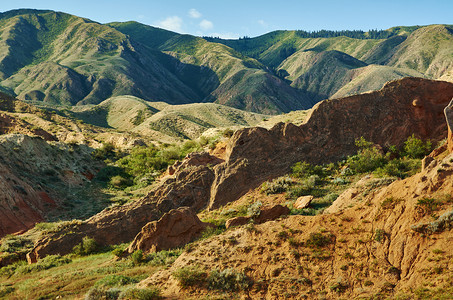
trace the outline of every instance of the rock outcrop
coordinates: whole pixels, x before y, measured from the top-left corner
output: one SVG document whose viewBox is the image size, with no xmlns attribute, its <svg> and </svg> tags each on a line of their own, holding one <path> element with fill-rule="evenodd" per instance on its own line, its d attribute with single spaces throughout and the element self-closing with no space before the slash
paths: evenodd
<svg viewBox="0 0 453 300">
<path fill-rule="evenodd" d="M 150 222 L 144 226 L 128 248 L 128 252 L 131 253 L 137 250 L 141 250 L 145 253 L 151 252 L 155 252 L 183 246 L 198 237 L 209 225 L 200 221 L 194 210 L 189 207 L 179 207 L 181 208 L 174 209 L 165 214 L 157 221 Z"/>
<path fill-rule="evenodd" d="M 382 146 L 395 145 L 400 146 L 412 133 L 422 139 L 430 139 L 435 142 L 444 138 L 447 133 L 443 111 L 453 96 L 453 83 L 414 78 L 405 78 L 388 83 L 379 91 L 337 99 L 322 101 L 313 108 L 305 124 L 299 127 L 292 124 L 278 124 L 269 130 L 262 128 L 248 128 L 236 131 L 227 147 L 225 163 L 215 166 L 216 177 L 212 190 L 209 208 L 214 209 L 237 199 L 249 190 L 256 187 L 264 181 L 286 174 L 295 162 L 304 160 L 313 163 L 324 163 L 338 160 L 357 151 L 354 141 L 362 136 L 367 140 Z"/>
<path fill-rule="evenodd" d="M 318 103 L 313 109 L 306 122 L 301 126 L 279 123 L 269 130 L 262 128 L 246 128 L 235 132 L 225 150 L 224 161 L 208 158 L 213 163 L 198 164 L 206 160 L 193 160 L 198 162 L 194 165 L 182 162 L 172 176 L 168 177 L 142 200 L 124 206 L 106 210 L 84 222 L 77 230 L 57 233 L 38 243 L 31 255 L 31 261 L 50 253 L 68 254 L 68 249 L 58 245 L 74 245 L 80 242 L 84 236 L 90 236 L 101 244 L 111 244 L 131 241 L 146 223 L 159 219 L 166 212 L 182 206 L 188 206 L 197 211 L 205 208 L 214 209 L 238 199 L 248 191 L 257 187 L 263 182 L 287 173 L 295 162 L 306 161 L 313 163 L 324 163 L 338 160 L 355 152 L 354 140 L 362 136 L 366 139 L 382 146 L 395 145 L 400 146 L 412 133 L 421 138 L 437 142 L 447 134 L 443 110 L 453 96 L 453 83 L 414 78 L 407 78 L 390 82 L 379 91 L 340 99 L 328 100 Z"/>
<path fill-rule="evenodd" d="M 409 299 L 416 299 L 420 289 L 434 295 L 451 293 L 451 259 L 453 252 L 451 245 L 453 222 L 453 153 L 442 159 L 434 159 L 428 168 L 411 177 L 396 181 L 381 189 L 377 189 L 363 197 L 361 201 L 332 213 L 313 216 L 290 216 L 279 221 L 255 226 L 253 231 L 242 228 L 232 229 L 199 245 L 192 252 L 184 252 L 169 269 L 161 270 L 139 284 L 142 288 L 151 285 L 161 288 L 164 297 L 189 298 L 194 295 L 189 289 L 182 289 L 172 274 L 175 270 L 194 264 L 201 270 L 208 272 L 215 269 L 234 268 L 237 272 L 241 271 L 262 288 L 254 288 L 244 291 L 249 299 L 280 299 L 283 294 L 294 299 L 313 298 L 315 291 L 322 291 L 322 299 L 357 298 L 374 298 L 378 292 L 380 297 L 391 298 L 403 295 Z M 198 298 L 209 295 L 211 291 L 201 288 L 196 290 Z M 234 240 L 235 244 L 228 247 L 221 247 L 227 240 Z M 436 205 L 430 207 L 430 201 Z"/>
<path fill-rule="evenodd" d="M 307 195 L 309 196 L 302 196 L 297 199 L 293 205 L 295 209 L 302 209 L 307 208 L 310 206 L 311 202 L 314 198 L 312 195 Z"/>
<path fill-rule="evenodd" d="M 107 245 L 123 243 L 132 241 L 145 225 L 150 222 L 155 221 L 171 210 L 181 207 L 189 207 L 198 212 L 207 206 L 210 196 L 210 188 L 214 178 L 214 173 L 210 166 L 204 165 L 189 165 L 185 168 L 179 167 L 174 176 L 164 178 L 160 184 L 143 199 L 120 206 L 109 208 L 81 223 L 52 234 L 38 241 L 28 257 L 28 262 L 34 262 L 47 255 L 56 253 L 63 254 L 70 253 L 75 245 L 79 244 L 85 236 L 95 239 L 99 245 Z"/>
<path fill-rule="evenodd" d="M 227 220 L 225 225 L 227 229 L 231 227 L 243 225 L 248 224 L 251 220 L 255 224 L 261 224 L 270 221 L 275 220 L 282 216 L 287 215 L 291 212 L 288 207 L 280 205 L 273 205 L 275 206 L 265 207 L 261 208 L 259 214 L 255 216 L 241 217 L 237 217 Z"/>
</svg>

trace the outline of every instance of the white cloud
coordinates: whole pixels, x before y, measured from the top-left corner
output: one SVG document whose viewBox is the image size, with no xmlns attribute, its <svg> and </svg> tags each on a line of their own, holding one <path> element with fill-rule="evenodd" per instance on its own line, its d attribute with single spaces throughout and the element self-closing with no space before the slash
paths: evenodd
<svg viewBox="0 0 453 300">
<path fill-rule="evenodd" d="M 222 39 L 237 39 L 241 36 L 239 34 L 230 32 L 222 33 L 217 33 L 213 32 L 215 33 L 210 33 L 209 36 L 214 37 L 218 37 Z"/>
<path fill-rule="evenodd" d="M 168 17 L 162 21 L 158 22 L 158 26 L 164 29 L 168 29 L 167 30 L 180 32 L 181 30 L 182 24 L 183 22 L 181 18 L 177 16 L 172 16 Z"/>
<path fill-rule="evenodd" d="M 269 25 L 263 20 L 258 20 L 257 23 L 263 27 L 267 27 Z"/>
<path fill-rule="evenodd" d="M 193 8 L 191 9 L 190 9 L 188 13 L 191 18 L 197 19 L 201 17 L 202 15 L 199 11 Z"/>
<path fill-rule="evenodd" d="M 212 22 L 208 20 L 205 19 L 203 20 L 199 23 L 200 28 L 203 30 L 209 30 L 213 28 L 214 26 Z"/>
</svg>

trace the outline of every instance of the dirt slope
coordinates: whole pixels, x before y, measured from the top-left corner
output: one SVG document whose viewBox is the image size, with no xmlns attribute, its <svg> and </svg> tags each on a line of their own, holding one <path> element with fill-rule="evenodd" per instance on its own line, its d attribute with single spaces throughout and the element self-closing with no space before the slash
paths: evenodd
<svg viewBox="0 0 453 300">
<path fill-rule="evenodd" d="M 162 288 L 165 296 L 186 299 L 218 294 L 201 285 L 193 289 L 182 289 L 171 273 L 184 266 L 196 266 L 207 273 L 214 269 L 222 270 L 232 268 L 239 272 L 244 272 L 254 283 L 248 292 L 229 294 L 229 297 L 244 297 L 248 299 L 338 299 L 370 297 L 379 299 L 398 296 L 404 299 L 415 299 L 423 293 L 429 297 L 430 293 L 439 297 L 451 295 L 451 277 L 453 273 L 451 262 L 453 255 L 451 229 L 453 225 L 453 202 L 451 197 L 453 190 L 453 153 L 441 160 L 434 160 L 421 172 L 407 179 L 397 181 L 386 187 L 365 196 L 354 206 L 334 213 L 315 216 L 292 216 L 260 225 L 246 225 L 207 240 L 199 242 L 191 247 L 192 251 L 185 251 L 169 269 L 160 271 L 138 285 L 143 286 L 156 285 Z M 419 203 L 425 199 L 435 199 L 437 204 L 433 207 Z"/>
</svg>

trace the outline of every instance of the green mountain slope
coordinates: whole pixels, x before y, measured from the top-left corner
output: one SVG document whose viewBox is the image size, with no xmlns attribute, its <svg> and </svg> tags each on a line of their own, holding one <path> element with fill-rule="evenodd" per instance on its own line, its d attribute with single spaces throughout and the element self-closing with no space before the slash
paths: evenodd
<svg viewBox="0 0 453 300">
<path fill-rule="evenodd" d="M 379 90 L 384 86 L 386 82 L 406 77 L 425 77 L 422 73 L 409 69 L 404 69 L 386 66 L 376 65 L 368 65 L 368 66 L 352 70 L 348 72 L 349 81 L 332 95 L 328 98 L 340 98 L 352 95 L 366 92 Z"/>
<path fill-rule="evenodd" d="M 47 12 L 25 14 L 2 20 L 0 29 L 3 39 L 0 48 L 3 55 L 0 66 L 3 77 L 14 74 L 1 82 L 2 86 L 14 92 L 21 99 L 27 99 L 28 93 L 45 95 L 42 101 L 67 104 L 82 103 L 98 103 L 111 96 L 116 95 L 132 94 L 148 100 L 163 100 L 173 103 L 187 103 L 199 100 L 196 94 L 163 66 L 150 51 L 128 39 L 125 35 L 107 26 L 63 13 Z M 22 39 L 27 40 L 27 47 L 21 48 L 22 54 L 30 59 L 17 58 L 15 45 Z M 46 78 L 29 78 L 34 74 L 41 74 L 48 73 Z"/>
<path fill-rule="evenodd" d="M 296 90 L 267 70 L 265 65 L 230 48 L 220 43 L 213 43 L 201 38 L 188 35 L 176 35 L 148 26 L 134 22 L 112 23 L 110 25 L 148 47 L 156 49 L 174 57 L 180 63 L 172 68 L 167 65 L 168 68 L 174 71 L 178 78 L 189 86 L 194 87 L 198 94 L 204 97 L 205 101 L 214 102 L 254 112 L 269 113 L 287 112 L 292 110 L 312 107 L 314 102 L 306 92 Z M 198 72 L 194 66 L 201 68 Z"/>
<path fill-rule="evenodd" d="M 367 32 L 358 34 L 354 32 L 349 32 L 351 36 L 358 35 L 358 37 L 343 36 L 323 37 L 323 35 L 342 34 L 337 32 L 327 32 L 311 33 L 296 31 L 276 31 L 254 38 L 247 38 L 236 40 L 224 40 L 216 38 L 207 38 L 207 40 L 222 43 L 231 47 L 242 53 L 253 57 L 284 75 L 286 79 L 290 80 L 292 86 L 309 94 L 315 102 L 325 98 L 349 95 L 353 93 L 380 89 L 387 81 L 409 76 L 425 77 L 435 79 L 453 81 L 453 59 L 452 26 L 446 25 L 432 25 L 428 26 L 394 27 L 382 32 Z M 373 34 L 380 38 L 372 38 Z"/>
<path fill-rule="evenodd" d="M 23 9 L 0 13 L 0 90 L 22 99 L 65 105 L 97 104 L 111 97 L 129 95 L 148 101 L 175 104 L 214 102 L 254 112 L 273 114 L 309 108 L 322 99 L 381 88 L 386 81 L 408 76 L 414 76 L 453 81 L 453 26 L 447 25 L 396 27 L 383 31 L 323 31 L 315 32 L 293 31 L 276 31 L 254 38 L 245 38 L 237 40 L 224 40 L 216 38 L 204 38 L 180 34 L 134 22 L 100 24 L 80 17 L 53 11 Z"/>
<path fill-rule="evenodd" d="M 75 117 L 82 120 L 87 123 L 103 127 L 112 128 L 122 131 L 134 132 L 147 135 L 155 136 L 157 140 L 171 140 L 171 138 L 189 138 L 193 139 L 198 137 L 206 130 L 210 128 L 215 128 L 245 126 L 253 126 L 269 117 L 266 115 L 251 113 L 230 107 L 212 103 L 199 103 L 180 105 L 170 105 L 163 102 L 149 102 L 139 98 L 131 96 L 116 96 L 108 99 L 97 105 L 91 106 L 77 106 L 72 109 Z"/>
<path fill-rule="evenodd" d="M 387 64 L 393 66 L 413 69 L 423 73 L 432 78 L 440 78 L 453 70 L 453 26 L 438 25 L 434 25 L 419 29 L 412 34 L 402 43 L 397 47 L 395 52 L 390 59 Z"/>
<path fill-rule="evenodd" d="M 315 95 L 316 100 L 321 100 L 329 97 L 347 83 L 349 79 L 348 71 L 366 66 L 365 63 L 340 51 L 333 51 L 324 51 L 320 52 L 314 51 L 299 51 L 292 55 L 281 64 L 281 69 L 286 70 L 289 74 L 288 79 L 292 81 L 291 85 L 299 89 L 308 91 Z"/>
</svg>

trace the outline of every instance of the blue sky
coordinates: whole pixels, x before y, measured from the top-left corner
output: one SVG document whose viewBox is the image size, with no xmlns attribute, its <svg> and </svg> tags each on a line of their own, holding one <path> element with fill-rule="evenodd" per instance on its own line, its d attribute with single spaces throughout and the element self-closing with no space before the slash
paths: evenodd
<svg viewBox="0 0 453 300">
<path fill-rule="evenodd" d="M 22 8 L 50 9 L 69 13 L 88 18 L 101 23 L 116 21 L 128 21 L 132 20 L 178 32 L 198 35 L 219 36 L 225 38 L 236 38 L 244 36 L 255 36 L 279 29 L 297 29 L 311 31 L 325 29 L 336 30 L 353 29 L 386 29 L 394 26 L 407 25 L 453 24 L 453 0 L 335 0 L 313 0 L 309 1 L 279 0 L 270 1 L 266 0 L 231 0 L 227 1 L 211 0 L 169 0 L 163 1 L 129 0 L 76 0 L 18 0 L 10 1 L 0 0 L 0 11 Z"/>
</svg>

